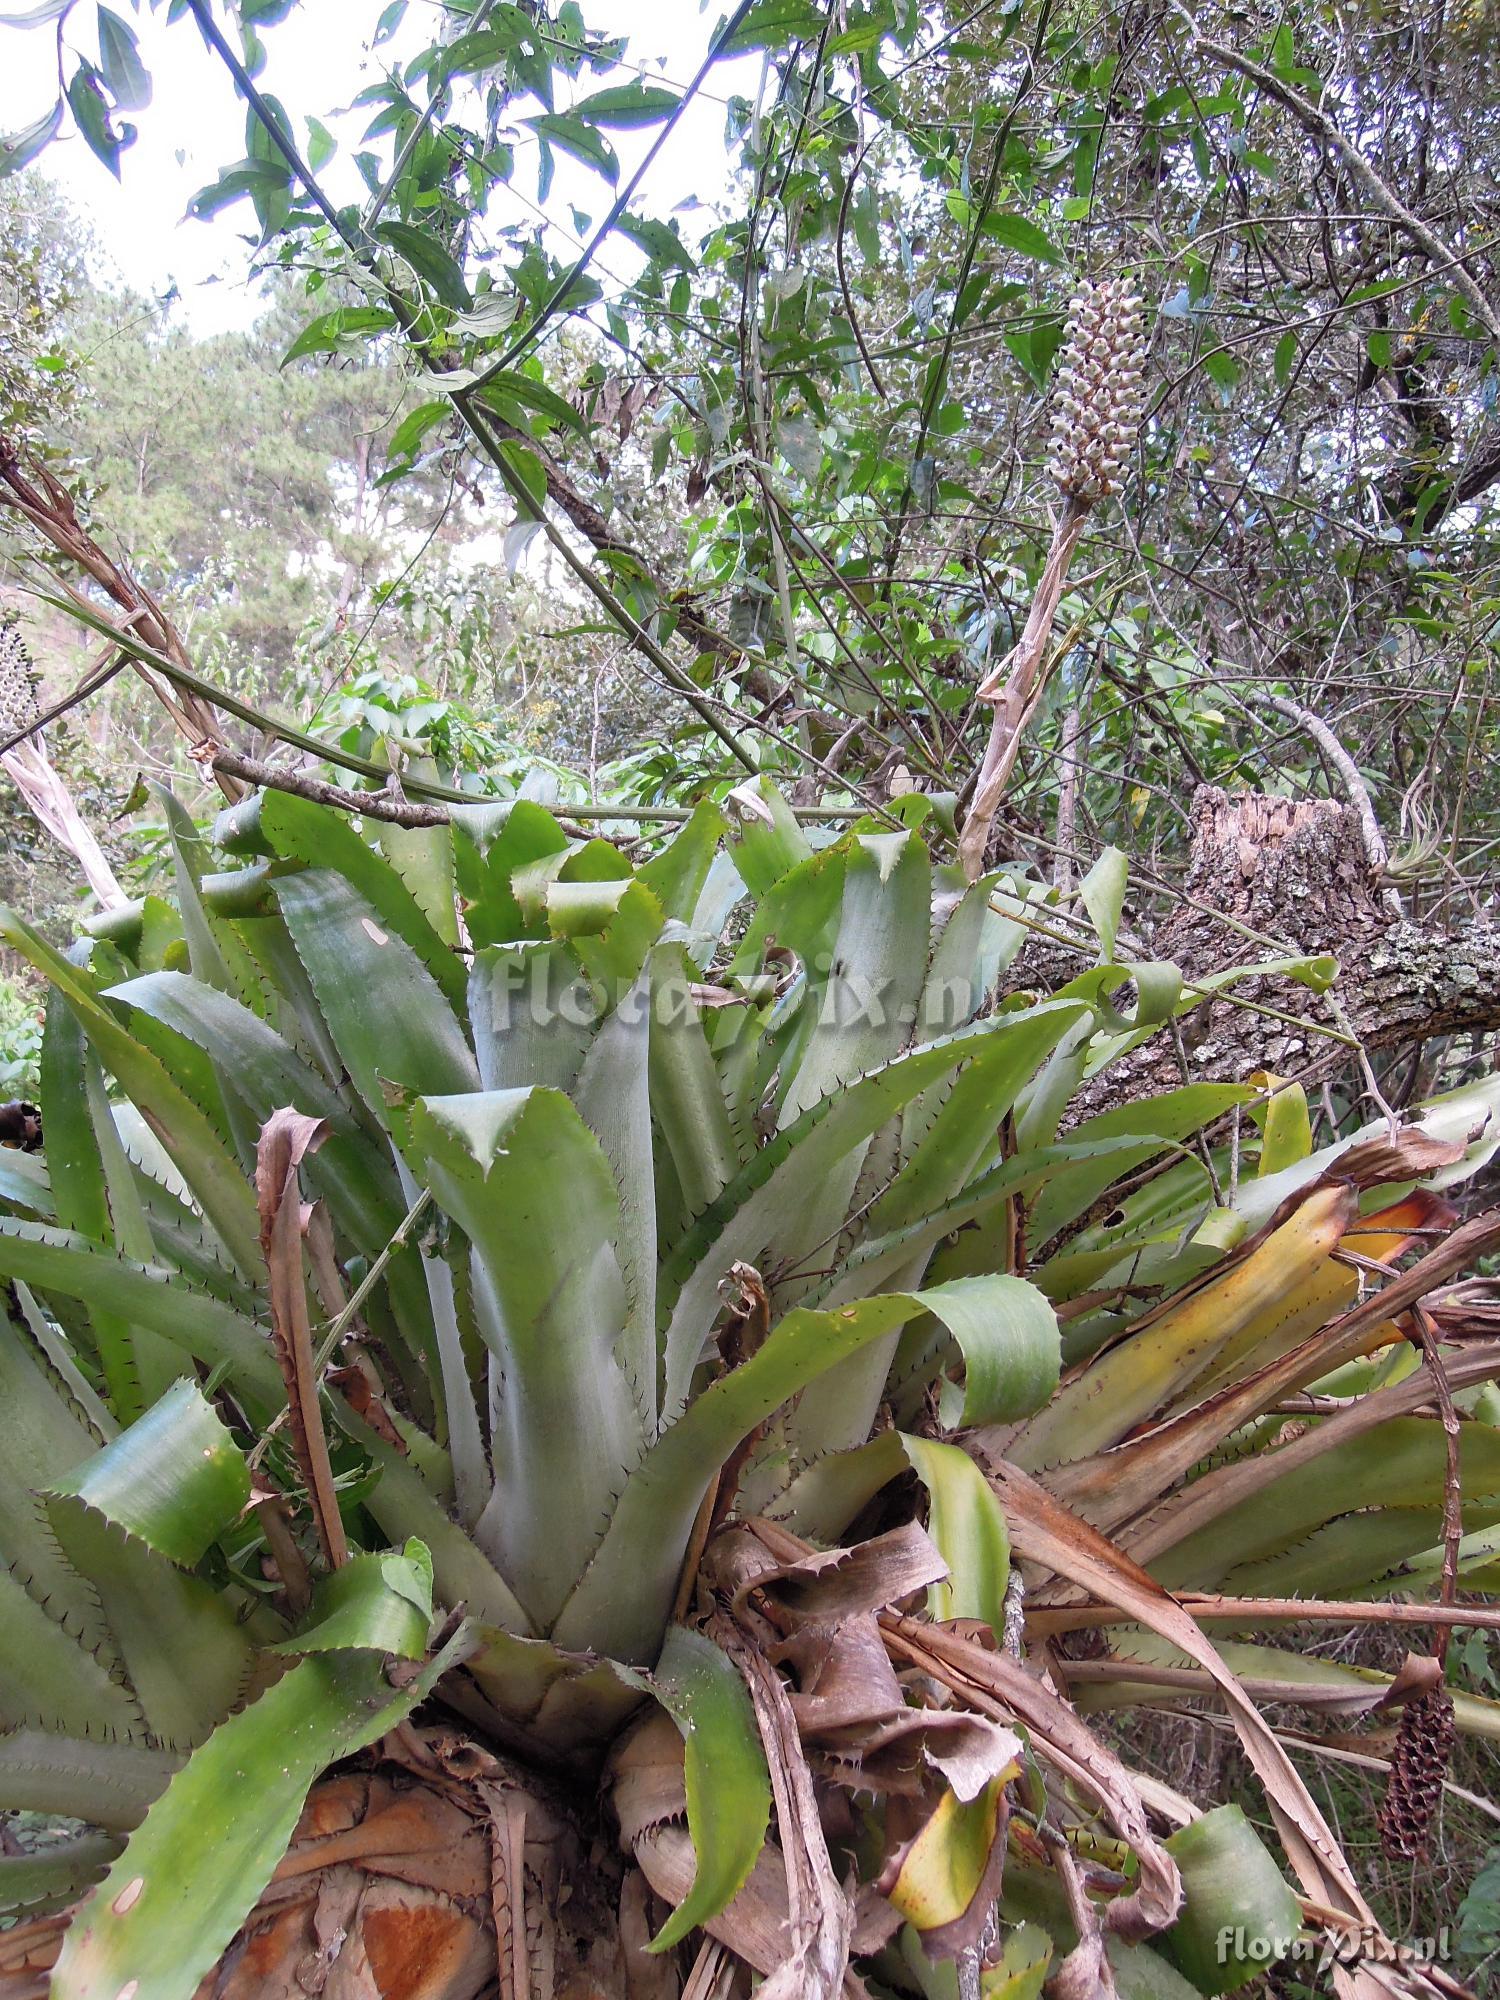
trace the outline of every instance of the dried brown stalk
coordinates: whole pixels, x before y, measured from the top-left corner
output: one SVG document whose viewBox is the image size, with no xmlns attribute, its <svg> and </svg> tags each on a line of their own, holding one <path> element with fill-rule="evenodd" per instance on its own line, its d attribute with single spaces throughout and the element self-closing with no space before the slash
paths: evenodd
<svg viewBox="0 0 1500 2000">
<path fill-rule="evenodd" d="M 104 909 L 120 908 L 129 901 L 94 835 L 83 818 L 65 780 L 53 765 L 39 730 L 40 715 L 37 682 L 29 651 L 13 622 L 0 622 L 0 727 L 11 739 L 0 752 L 0 763 L 44 829 L 76 858 L 92 891 Z M 39 725 L 33 733 L 17 734 L 34 724 Z"/>
<path fill-rule="evenodd" d="M 1178 1591 L 1173 1594 L 1199 1623 L 1227 1623 L 1254 1627 L 1272 1623 L 1330 1623 L 1342 1625 L 1415 1625 L 1500 1630 L 1500 1608 L 1474 1605 L 1437 1606 L 1389 1600 L 1335 1600 L 1239 1596 Z M 1113 1604 L 1093 1602 L 1054 1606 L 1043 1605 L 1026 1611 L 1026 1629 L 1032 1637 L 1053 1637 L 1065 1632 L 1136 1622 L 1132 1614 Z"/>
<path fill-rule="evenodd" d="M 105 552 L 79 521 L 71 494 L 45 465 L 24 459 L 10 440 L 0 436 L 0 505 L 8 506 L 102 590 L 125 614 L 125 622 L 145 644 L 187 670 L 190 664 L 181 636 L 148 590 Z M 221 745 L 218 720 L 212 707 L 195 693 L 174 686 L 138 657 L 131 665 L 165 709 L 199 761 L 207 761 Z M 232 803 L 243 796 L 244 787 L 228 773 L 214 773 L 225 798 Z M 68 594 L 77 597 L 80 593 L 65 584 Z"/>
<path fill-rule="evenodd" d="M 1441 1803 L 1456 1730 L 1453 1701 L 1441 1679 L 1452 1626 L 1436 1619 L 1432 1661 L 1438 1682 L 1403 1709 L 1379 1820 L 1382 1845 L 1388 1855 L 1421 1861 L 1427 1859 L 1431 1828 Z M 1460 1545 L 1463 1532 L 1459 1418 L 1433 1319 L 1419 1304 L 1406 1322 L 1431 1378 L 1445 1433 L 1446 1454 L 1443 1517 L 1443 1554 L 1440 1593 L 1441 1607 L 1451 1613 L 1456 1600 Z"/>
<path fill-rule="evenodd" d="M 341 1566 L 349 1557 L 320 1411 L 303 1266 L 303 1240 L 310 1212 L 300 1200 L 300 1162 L 326 1136 L 326 1124 L 289 1108 L 274 1111 L 262 1129 L 257 1149 L 256 1185 L 261 1227 L 261 1244 L 268 1270 L 273 1343 L 287 1389 L 289 1422 L 295 1453 L 305 1482 L 323 1552 L 331 1568 Z"/>
</svg>

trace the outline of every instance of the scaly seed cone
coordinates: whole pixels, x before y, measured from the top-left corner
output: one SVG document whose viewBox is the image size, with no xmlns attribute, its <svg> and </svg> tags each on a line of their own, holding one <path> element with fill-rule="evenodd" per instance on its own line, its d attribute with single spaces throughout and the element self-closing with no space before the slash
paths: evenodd
<svg viewBox="0 0 1500 2000">
<path fill-rule="evenodd" d="M 1427 1859 L 1430 1829 L 1440 1801 L 1455 1734 L 1454 1705 L 1446 1689 L 1438 1686 L 1403 1706 L 1388 1784 L 1380 1815 L 1380 1838 L 1387 1854 L 1420 1861 Z"/>
<path fill-rule="evenodd" d="M 1073 302 L 1067 341 L 1060 365 L 1049 471 L 1063 495 L 1091 507 L 1109 497 L 1119 486 L 1124 463 L 1139 428 L 1145 395 L 1145 342 L 1140 300 L 1120 278 L 1084 284 Z"/>
</svg>

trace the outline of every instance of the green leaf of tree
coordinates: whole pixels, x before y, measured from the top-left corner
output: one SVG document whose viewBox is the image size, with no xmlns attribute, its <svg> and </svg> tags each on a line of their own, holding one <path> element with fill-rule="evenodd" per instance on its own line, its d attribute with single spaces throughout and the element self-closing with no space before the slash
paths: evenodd
<svg viewBox="0 0 1500 2000">
<path fill-rule="evenodd" d="M 616 232 L 633 242 L 657 263 L 667 268 L 677 268 L 690 272 L 697 269 L 696 262 L 675 231 L 667 224 L 659 220 L 627 216 L 620 217 L 615 226 Z"/>
<path fill-rule="evenodd" d="M 574 114 L 544 113 L 525 121 L 543 138 L 597 171 L 611 186 L 618 181 L 620 169 L 619 160 L 613 148 L 592 125 Z"/>
<path fill-rule="evenodd" d="M 659 122 L 671 114 L 681 101 L 680 93 L 658 86 L 650 86 L 638 80 L 628 85 L 612 87 L 593 93 L 572 106 L 572 115 L 593 124 L 625 129 Z"/>
<path fill-rule="evenodd" d="M 80 133 L 96 155 L 118 179 L 120 155 L 129 137 L 134 137 L 133 128 L 125 126 L 117 130 L 112 124 L 99 73 L 91 63 L 81 62 L 68 86 L 67 97 Z"/>
<path fill-rule="evenodd" d="M 97 8 L 101 66 L 106 86 L 118 107 L 127 110 L 141 110 L 150 103 L 152 92 L 151 80 L 140 59 L 135 31 L 120 16 L 101 3 Z"/>
<path fill-rule="evenodd" d="M 471 297 L 461 268 L 447 248 L 431 233 L 407 223 L 393 220 L 379 224 L 376 234 L 399 253 L 419 276 L 429 284 L 443 303 L 462 313 L 471 306 Z"/>
<path fill-rule="evenodd" d="M 49 111 L 31 125 L 9 134 L 0 135 L 0 177 L 19 172 L 41 154 L 60 129 L 62 117 L 62 101 L 60 98 Z"/>
<path fill-rule="evenodd" d="M 224 208 L 241 199 L 285 195 L 290 186 L 290 177 L 285 165 L 277 161 L 260 161 L 248 159 L 222 171 L 216 182 L 208 184 L 191 198 L 187 206 L 187 214 L 195 220 L 209 220 Z"/>
<path fill-rule="evenodd" d="M 301 331 L 282 357 L 282 367 L 294 360 L 318 353 L 336 353 L 344 343 L 357 336 L 370 337 L 389 330 L 396 324 L 394 317 L 386 308 L 368 306 L 343 306 L 320 315 Z"/>
<path fill-rule="evenodd" d="M 825 25 L 825 16 L 807 0 L 757 0 L 735 30 L 721 45 L 720 53 L 726 56 L 756 49 L 784 47 L 793 41 L 817 36 Z"/>
<path fill-rule="evenodd" d="M 0 26 L 10 26 L 24 28 L 38 27 L 56 20 L 71 10 L 77 0 L 40 0 L 40 5 L 24 11 L 0 13 Z"/>
<path fill-rule="evenodd" d="M 337 141 L 322 120 L 310 115 L 307 120 L 308 135 L 307 163 L 315 174 L 332 159 L 337 151 Z"/>
<path fill-rule="evenodd" d="M 1040 227 L 1026 217 L 1011 212 L 988 216 L 982 226 L 984 235 L 1026 257 L 1064 267 L 1068 260 Z"/>
<path fill-rule="evenodd" d="M 428 433 L 453 415 L 453 405 L 446 399 L 435 399 L 421 404 L 407 413 L 392 435 L 388 448 L 388 458 L 393 462 L 412 457 L 420 448 Z"/>
<path fill-rule="evenodd" d="M 554 425 L 584 435 L 588 428 L 576 408 L 544 383 L 519 370 L 502 370 L 490 378 L 483 393 L 485 397 L 507 397 L 545 417 Z"/>
</svg>

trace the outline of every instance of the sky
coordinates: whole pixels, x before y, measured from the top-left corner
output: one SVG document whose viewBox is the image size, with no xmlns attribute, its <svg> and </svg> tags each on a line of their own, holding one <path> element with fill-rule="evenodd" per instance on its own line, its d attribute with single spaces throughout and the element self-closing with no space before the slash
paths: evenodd
<svg viewBox="0 0 1500 2000">
<path fill-rule="evenodd" d="M 183 219 L 189 198 L 245 153 L 245 109 L 190 19 L 167 26 L 164 9 L 115 0 L 115 10 L 130 17 L 155 88 L 152 105 L 134 118 L 140 137 L 124 154 L 118 184 L 68 125 L 39 162 L 92 229 L 106 264 L 134 288 L 157 297 L 176 285 L 183 319 L 200 335 L 246 326 L 259 308 L 241 235 L 253 223 L 248 203 L 224 210 L 209 224 Z M 303 136 L 308 114 L 323 119 L 341 145 L 320 178 L 337 203 L 363 198 L 365 190 L 351 161 L 370 111 L 338 114 L 396 58 L 413 54 L 432 37 L 439 9 L 434 0 L 414 0 L 397 37 L 372 52 L 367 46 L 384 0 L 300 0 L 286 19 L 265 32 L 267 63 L 256 82 L 283 101 Z M 704 94 L 684 115 L 653 168 L 638 206 L 660 216 L 693 197 L 712 202 L 725 188 L 724 96 L 756 91 L 760 60 L 746 56 L 713 71 Z M 690 82 L 722 14 L 716 0 L 585 0 L 588 26 L 629 37 L 628 58 L 674 84 Z M 0 27 L 0 131 L 19 130 L 46 112 L 57 92 L 56 29 Z M 560 154 L 548 212 L 571 231 L 570 203 L 599 218 L 611 199 L 605 182 Z M 64 26 L 64 47 L 94 58 L 96 14 L 90 0 L 79 0 Z M 535 172 L 518 156 L 514 193 L 498 192 L 496 214 L 528 214 L 523 196 L 536 197 Z M 627 176 L 654 136 L 649 130 L 610 133 Z M 566 256 L 571 238 L 558 237 L 552 247 Z M 599 78 L 586 78 L 578 94 L 600 87 Z M 14 0 L 0 0 L 0 12 L 12 11 Z M 65 57 L 65 76 L 77 65 Z"/>
</svg>

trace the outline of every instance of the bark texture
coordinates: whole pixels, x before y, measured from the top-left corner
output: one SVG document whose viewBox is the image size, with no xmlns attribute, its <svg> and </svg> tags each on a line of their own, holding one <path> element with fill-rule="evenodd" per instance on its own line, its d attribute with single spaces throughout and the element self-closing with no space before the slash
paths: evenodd
<svg viewBox="0 0 1500 2000">
<path fill-rule="evenodd" d="M 640 1905 L 644 1884 L 625 1874 L 614 1843 L 596 1828 L 592 1785 L 576 1801 L 453 1730 L 405 1727 L 387 1738 L 376 1755 L 328 1776 L 312 1789 L 286 1856 L 240 1931 L 198 1988 L 196 2000 L 503 2000 L 675 2000 L 672 1966 L 646 1956 L 644 1942 L 662 1914 Z M 5 2000 L 44 2000 L 70 1911 L 0 1933 L 0 1995 Z"/>
<path fill-rule="evenodd" d="M 1304 1079 L 1326 1077 L 1349 1064 L 1351 1050 L 1317 1030 L 1341 1027 L 1338 1009 L 1368 1051 L 1386 1050 L 1446 1034 L 1500 1029 L 1500 922 L 1482 915 L 1456 927 L 1422 922 L 1393 909 L 1356 807 L 1329 800 L 1299 801 L 1201 786 L 1193 802 L 1193 842 L 1184 900 L 1152 941 L 1151 956 L 1177 964 L 1187 980 L 1265 958 L 1328 953 L 1338 958 L 1337 1004 L 1284 975 L 1246 980 L 1234 992 L 1294 1018 L 1290 1023 L 1267 1018 L 1227 998 L 1206 1003 L 1180 1023 L 1180 1040 L 1162 1031 L 1079 1095 L 1071 1122 L 1118 1101 L 1197 1080 L 1236 1081 L 1262 1067 Z M 1247 939 L 1225 917 L 1277 942 L 1277 948 Z"/>
</svg>

